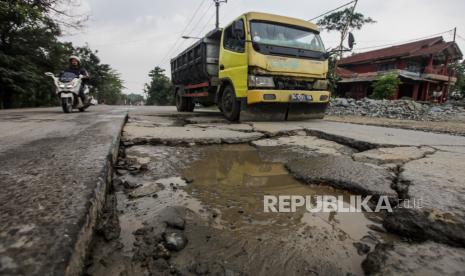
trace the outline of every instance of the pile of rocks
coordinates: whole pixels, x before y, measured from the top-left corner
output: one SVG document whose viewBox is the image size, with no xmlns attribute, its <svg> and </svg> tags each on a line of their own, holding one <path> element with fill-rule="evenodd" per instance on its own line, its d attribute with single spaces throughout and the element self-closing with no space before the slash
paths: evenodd
<svg viewBox="0 0 465 276">
<path fill-rule="evenodd" d="M 430 121 L 443 121 L 456 119 L 459 117 L 465 118 L 465 107 L 449 104 L 437 104 L 421 103 L 409 100 L 377 100 L 365 98 L 358 100 L 342 98 L 336 98 L 331 101 L 331 104 L 327 111 L 327 115 L 343 116 L 349 115 L 375 117 L 396 119 Z"/>
</svg>

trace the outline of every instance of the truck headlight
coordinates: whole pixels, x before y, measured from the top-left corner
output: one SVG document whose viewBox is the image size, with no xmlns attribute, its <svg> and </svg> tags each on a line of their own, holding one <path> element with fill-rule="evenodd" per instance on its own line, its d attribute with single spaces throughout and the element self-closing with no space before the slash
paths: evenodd
<svg viewBox="0 0 465 276">
<path fill-rule="evenodd" d="M 328 88 L 328 80 L 316 80 L 313 85 L 313 89 L 316 90 L 327 90 Z"/>
<path fill-rule="evenodd" d="M 65 84 L 59 84 L 59 88 L 65 88 Z"/>
<path fill-rule="evenodd" d="M 69 84 L 67 84 L 66 88 L 74 88 L 75 84 L 73 83 Z"/>
<path fill-rule="evenodd" d="M 253 75 L 249 75 L 249 77 L 248 81 L 249 87 L 261 87 L 274 88 L 275 86 L 274 82 L 272 77 L 258 76 Z"/>
</svg>

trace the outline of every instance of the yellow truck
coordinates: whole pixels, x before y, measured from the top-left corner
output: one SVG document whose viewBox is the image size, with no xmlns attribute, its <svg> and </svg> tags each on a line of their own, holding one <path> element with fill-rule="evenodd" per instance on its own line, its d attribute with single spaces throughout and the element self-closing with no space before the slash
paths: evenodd
<svg viewBox="0 0 465 276">
<path fill-rule="evenodd" d="M 311 22 L 294 18 L 257 12 L 250 12 L 242 15 L 224 28 L 215 29 L 171 60 L 171 70 L 177 110 L 181 112 L 192 112 L 197 104 L 208 106 L 216 104 L 228 120 L 237 121 L 251 114 L 254 119 L 277 120 L 288 120 L 312 118 L 323 118 L 330 98 L 327 79 L 328 65 L 328 54 L 319 35 L 319 28 Z"/>
</svg>

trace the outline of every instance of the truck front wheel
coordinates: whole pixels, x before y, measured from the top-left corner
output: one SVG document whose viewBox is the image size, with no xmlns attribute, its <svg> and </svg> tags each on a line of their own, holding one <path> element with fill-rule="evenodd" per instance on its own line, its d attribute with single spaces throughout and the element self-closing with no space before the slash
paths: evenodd
<svg viewBox="0 0 465 276">
<path fill-rule="evenodd" d="M 195 105 L 192 99 L 187 97 L 183 97 L 179 92 L 176 92 L 175 99 L 176 99 L 176 103 L 177 111 L 180 112 L 192 112 L 194 109 Z"/>
<path fill-rule="evenodd" d="M 235 93 L 232 87 L 230 86 L 226 86 L 223 92 L 221 101 L 221 105 L 222 111 L 225 117 L 230 121 L 238 121 L 240 116 L 240 103 L 237 99 L 235 95 Z"/>
</svg>

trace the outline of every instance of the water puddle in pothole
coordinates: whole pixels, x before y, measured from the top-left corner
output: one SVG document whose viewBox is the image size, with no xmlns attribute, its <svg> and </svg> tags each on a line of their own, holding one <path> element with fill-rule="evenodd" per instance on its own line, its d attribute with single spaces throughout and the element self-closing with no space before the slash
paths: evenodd
<svg viewBox="0 0 465 276">
<path fill-rule="evenodd" d="M 220 263 L 222 267 L 252 275 L 308 275 L 321 274 L 344 275 L 351 273 L 358 275 L 363 274 L 361 263 L 366 256 L 359 251 L 373 249 L 377 242 L 395 239 L 392 235 L 372 229 L 382 229 L 380 215 L 364 213 L 311 213 L 302 208 L 292 213 L 264 213 L 263 195 L 315 196 L 320 195 L 342 196 L 344 208 L 350 206 L 350 193 L 335 189 L 323 183 L 305 184 L 293 178 L 281 163 L 265 161 L 256 148 L 246 145 L 223 145 L 186 148 L 162 146 L 135 146 L 127 149 L 128 158 L 134 158 L 147 163 L 148 169 L 144 174 L 123 176 L 130 182 L 137 182 L 140 186 L 128 192 L 118 191 L 117 196 L 121 231 L 120 240 L 123 245 L 123 254 L 130 256 L 134 248 L 134 231 L 144 226 L 153 224 L 161 210 L 168 206 L 184 206 L 195 214 L 187 222 L 185 232 L 189 241 L 188 246 L 171 257 L 170 262 L 179 268 L 200 264 L 211 268 Z M 363 243 L 365 248 L 355 247 L 353 243 Z"/>
</svg>

